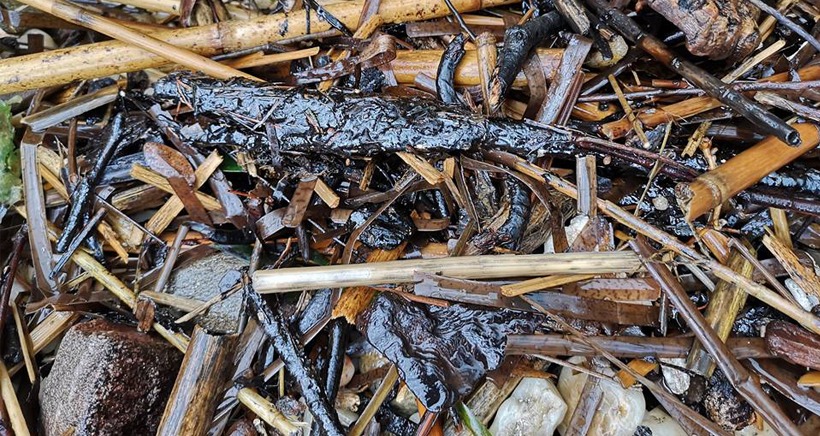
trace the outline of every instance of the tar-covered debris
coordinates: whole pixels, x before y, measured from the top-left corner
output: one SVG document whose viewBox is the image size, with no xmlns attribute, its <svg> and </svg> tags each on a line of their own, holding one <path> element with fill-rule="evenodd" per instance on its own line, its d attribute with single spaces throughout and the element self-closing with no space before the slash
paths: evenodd
<svg viewBox="0 0 820 436">
<path fill-rule="evenodd" d="M 261 154 L 274 147 L 284 153 L 330 153 L 341 157 L 368 156 L 406 150 L 410 147 L 421 152 L 456 152 L 484 146 L 525 155 L 554 152 L 565 153 L 571 139 L 570 135 L 529 123 L 506 120 L 493 120 L 426 98 L 368 94 L 335 88 L 326 93 L 307 90 L 282 89 L 274 86 L 266 86 L 237 79 L 227 82 L 183 74 L 175 74 L 158 81 L 154 88 L 155 97 L 176 102 L 183 100 L 190 103 L 198 115 L 219 117 L 220 124 L 184 130 L 187 139 L 215 145 L 220 143 L 241 144 Z M 273 126 L 268 131 L 264 128 L 267 123 Z"/>
<path fill-rule="evenodd" d="M 475 309 L 461 305 L 446 307 L 420 305 L 407 301 L 400 296 L 382 292 L 359 317 L 357 323 L 369 342 L 397 366 L 403 380 L 426 408 L 433 411 L 441 411 L 453 405 L 457 399 L 471 391 L 475 383 L 489 370 L 497 368 L 503 359 L 507 334 L 533 332 L 539 321 L 537 316 L 505 310 L 493 311 Z"/>
<path fill-rule="evenodd" d="M 388 250 L 395 248 L 410 237 L 414 228 L 413 224 L 407 213 L 399 213 L 395 207 L 388 207 L 385 211 L 378 216 L 365 230 L 358 239 L 369 247 Z M 373 205 L 368 205 L 355 210 L 350 217 L 350 223 L 357 228 L 361 226 L 378 208 Z"/>
</svg>

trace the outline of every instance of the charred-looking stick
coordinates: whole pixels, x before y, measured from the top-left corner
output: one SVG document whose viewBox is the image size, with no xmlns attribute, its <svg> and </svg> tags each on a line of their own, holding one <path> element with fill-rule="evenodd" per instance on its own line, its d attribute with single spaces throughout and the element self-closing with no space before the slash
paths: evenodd
<svg viewBox="0 0 820 436">
<path fill-rule="evenodd" d="M 465 54 L 464 44 L 465 38 L 463 34 L 457 34 L 449 44 L 443 53 L 438 67 L 436 81 L 436 89 L 438 98 L 444 103 L 450 105 L 459 103 L 458 95 L 454 87 L 455 71 Z"/>
<path fill-rule="evenodd" d="M 327 375 L 325 387 L 328 398 L 334 402 L 339 389 L 340 380 L 345 360 L 346 336 L 346 321 L 342 318 L 338 318 L 330 322 L 329 333 L 329 343 L 330 351 L 328 361 Z"/>
<path fill-rule="evenodd" d="M 93 204 L 93 193 L 105 169 L 115 153 L 123 128 L 124 116 L 122 111 L 113 117 L 105 132 L 102 143 L 102 147 L 94 162 L 94 166 L 79 183 L 72 194 L 72 205 L 65 223 L 64 230 L 57 241 L 56 248 L 58 253 L 64 253 L 69 246 L 71 242 L 82 228 L 89 217 L 91 208 Z"/>
<path fill-rule="evenodd" d="M 329 12 L 320 4 L 315 0 L 306 0 L 304 1 L 306 8 L 307 20 L 306 25 L 307 33 L 310 33 L 310 18 L 309 16 L 310 10 L 314 10 L 317 14 L 318 18 L 327 22 L 332 27 L 349 37 L 353 35 L 353 33 L 342 22 Z"/>
<path fill-rule="evenodd" d="M 15 235 L 12 239 L 13 243 L 13 247 L 7 265 L 0 275 L 0 344 L 2 344 L 3 334 L 7 317 L 10 310 L 9 302 L 13 287 L 14 279 L 16 275 L 23 249 L 25 245 L 27 232 L 25 224 Z"/>
<path fill-rule="evenodd" d="M 563 28 L 564 22 L 558 12 L 553 11 L 532 19 L 521 25 L 514 26 L 506 30 L 504 38 L 504 46 L 492 77 L 489 100 L 492 113 L 496 113 L 502 104 L 504 96 L 518 73 L 520 72 L 528 55 L 533 48 L 551 34 Z"/>
<path fill-rule="evenodd" d="M 281 315 L 269 306 L 249 283 L 246 292 L 246 297 L 258 320 L 265 333 L 270 339 L 288 370 L 298 382 L 310 411 L 319 424 L 322 434 L 329 436 L 343 436 L 344 432 L 335 411 L 330 402 L 326 393 L 319 384 L 320 379 L 315 369 L 306 357 L 302 346 L 290 330 Z"/>
<path fill-rule="evenodd" d="M 630 242 L 630 246 L 644 259 L 644 264 L 653 277 L 660 285 L 671 303 L 679 312 L 702 345 L 709 353 L 737 391 L 757 410 L 778 434 L 798 435 L 802 433 L 762 388 L 758 379 L 754 378 L 729 350 L 690 299 L 678 280 L 666 266 L 659 264 L 652 260 L 653 252 L 644 238 L 641 237 Z"/>
<path fill-rule="evenodd" d="M 329 322 L 328 335 L 328 348 L 329 348 L 326 365 L 325 392 L 331 404 L 334 404 L 338 391 L 345 359 L 346 335 L 346 321 L 342 318 L 337 318 Z M 318 422 L 314 421 L 313 428 L 311 434 L 318 434 Z"/>
<path fill-rule="evenodd" d="M 617 9 L 612 7 L 604 0 L 587 0 L 588 4 L 594 8 L 602 22 L 617 30 L 643 50 L 705 92 L 710 96 L 725 104 L 768 134 L 775 136 L 784 142 L 793 146 L 798 146 L 801 142 L 800 136 L 797 131 L 782 120 L 768 112 L 765 108 L 754 102 L 697 66 L 673 53 L 664 43 L 653 36 L 646 33 L 631 19 Z"/>
</svg>

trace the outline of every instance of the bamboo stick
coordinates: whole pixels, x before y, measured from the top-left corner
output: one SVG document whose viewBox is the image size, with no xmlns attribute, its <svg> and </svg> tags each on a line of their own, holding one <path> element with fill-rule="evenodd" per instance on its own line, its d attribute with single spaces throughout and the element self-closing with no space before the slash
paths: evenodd
<svg viewBox="0 0 820 436">
<path fill-rule="evenodd" d="M 338 265 L 304 268 L 284 268 L 276 270 L 256 271 L 253 276 L 254 288 L 260 293 L 273 293 L 330 288 L 392 284 L 414 281 L 414 273 L 440 274 L 451 278 L 481 279 L 542 276 L 554 274 L 595 274 L 624 272 L 631 273 L 640 269 L 640 260 L 631 252 L 596 252 L 592 253 L 563 253 L 551 254 L 470 256 L 434 259 L 409 260 L 347 265 Z"/>
<path fill-rule="evenodd" d="M 735 285 L 721 280 L 716 286 L 704 315 L 706 322 L 714 329 L 716 334 L 721 341 L 725 342 L 729 336 L 737 316 L 747 299 L 747 295 Z M 696 341 L 693 345 L 692 349 L 687 358 L 686 367 L 691 370 L 708 378 L 712 376 L 715 366 L 714 362 L 700 342 Z M 734 252 L 730 257 L 728 267 L 747 278 L 751 278 L 754 269 L 753 265 L 738 252 Z"/>
<path fill-rule="evenodd" d="M 105 17 L 99 16 L 83 8 L 61 0 L 21 0 L 21 2 L 74 24 L 82 26 L 137 47 L 162 57 L 172 62 L 182 65 L 195 71 L 201 71 L 207 74 L 220 79 L 228 79 L 234 77 L 241 77 L 251 80 L 262 81 L 258 78 L 169 43 L 127 27 Z"/>
<path fill-rule="evenodd" d="M 437 78 L 437 68 L 444 50 L 417 50 L 411 51 L 399 50 L 391 64 L 396 79 L 399 84 L 412 84 L 418 74 L 425 74 L 433 79 Z M 481 69 L 477 50 L 466 50 L 464 56 L 456 69 L 455 76 L 455 86 L 481 86 Z M 544 69 L 544 73 L 547 79 L 551 80 L 557 70 L 564 51 L 563 49 L 546 49 L 538 48 L 535 52 L 538 56 Z M 526 86 L 527 82 L 523 73 L 519 73 L 516 77 L 511 86 L 515 88 L 522 88 Z M 3 74 L 0 69 L 0 80 Z"/>
<path fill-rule="evenodd" d="M 16 394 L 8 372 L 4 362 L 0 358 L 0 396 L 7 410 L 12 429 L 17 436 L 29 436 L 30 434 Z"/>
<path fill-rule="evenodd" d="M 223 63 L 233 68 L 240 69 L 263 66 L 290 61 L 307 57 L 313 56 L 319 53 L 320 46 L 305 49 L 267 55 L 250 55 L 235 59 L 228 60 Z"/>
<path fill-rule="evenodd" d="M 817 146 L 820 141 L 820 131 L 816 125 L 807 123 L 793 125 L 801 136 L 802 144 L 798 147 L 790 147 L 774 137 L 768 137 L 754 146 L 740 153 L 716 169 L 703 174 L 690 184 L 679 184 L 676 191 L 687 220 L 691 221 L 723 203 L 741 191 L 756 183 L 768 174 L 784 166 Z"/>
<path fill-rule="evenodd" d="M 205 434 L 209 427 L 216 408 L 223 395 L 222 389 L 230 376 L 232 359 L 238 335 L 214 335 L 196 326 L 186 351 L 180 370 L 157 431 L 157 435 L 170 435 L 187 434 L 194 435 Z"/>
<path fill-rule="evenodd" d="M 163 57 L 119 41 L 97 43 L 57 50 L 0 61 L 0 94 L 67 83 L 81 79 L 88 79 L 158 67 L 169 63 Z M 306 35 L 306 21 L 303 14 L 291 14 L 279 13 L 259 17 L 246 21 L 232 20 L 211 25 L 155 32 L 152 37 L 205 56 L 211 56 L 228 53 L 300 36 Z M 378 11 L 386 24 L 420 21 L 451 15 L 443 0 L 422 0 L 410 7 L 402 0 L 386 0 L 381 2 Z M 351 30 L 357 27 L 364 0 L 356 0 L 328 5 L 324 8 Z M 515 3 L 515 0 L 452 0 L 458 11 L 473 11 L 483 8 Z M 310 28 L 313 34 L 331 29 L 330 24 L 311 13 Z"/>
</svg>

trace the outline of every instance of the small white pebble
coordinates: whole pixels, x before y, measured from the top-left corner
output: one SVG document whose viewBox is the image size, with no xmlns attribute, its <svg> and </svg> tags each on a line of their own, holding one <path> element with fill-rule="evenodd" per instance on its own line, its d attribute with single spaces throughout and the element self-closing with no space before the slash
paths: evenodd
<svg viewBox="0 0 820 436">
<path fill-rule="evenodd" d="M 669 206 L 669 203 L 667 199 L 663 196 L 659 195 L 652 200 L 653 206 L 654 206 L 656 210 L 663 211 L 667 210 Z"/>
</svg>

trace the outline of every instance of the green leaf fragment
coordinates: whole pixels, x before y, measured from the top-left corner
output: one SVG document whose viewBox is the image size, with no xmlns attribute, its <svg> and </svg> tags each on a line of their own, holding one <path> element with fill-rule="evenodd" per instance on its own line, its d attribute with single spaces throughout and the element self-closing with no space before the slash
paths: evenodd
<svg viewBox="0 0 820 436">
<path fill-rule="evenodd" d="M 476 436 L 492 436 L 488 429 L 486 427 L 474 414 L 471 409 L 462 402 L 460 400 L 456 405 L 457 412 L 462 424 Z"/>
<path fill-rule="evenodd" d="M 19 150 L 15 147 L 14 140 L 14 131 L 11 121 L 11 115 L 10 106 L 4 102 L 0 101 L 0 204 L 11 205 L 22 199 L 22 182 L 20 177 L 21 171 Z"/>
</svg>

